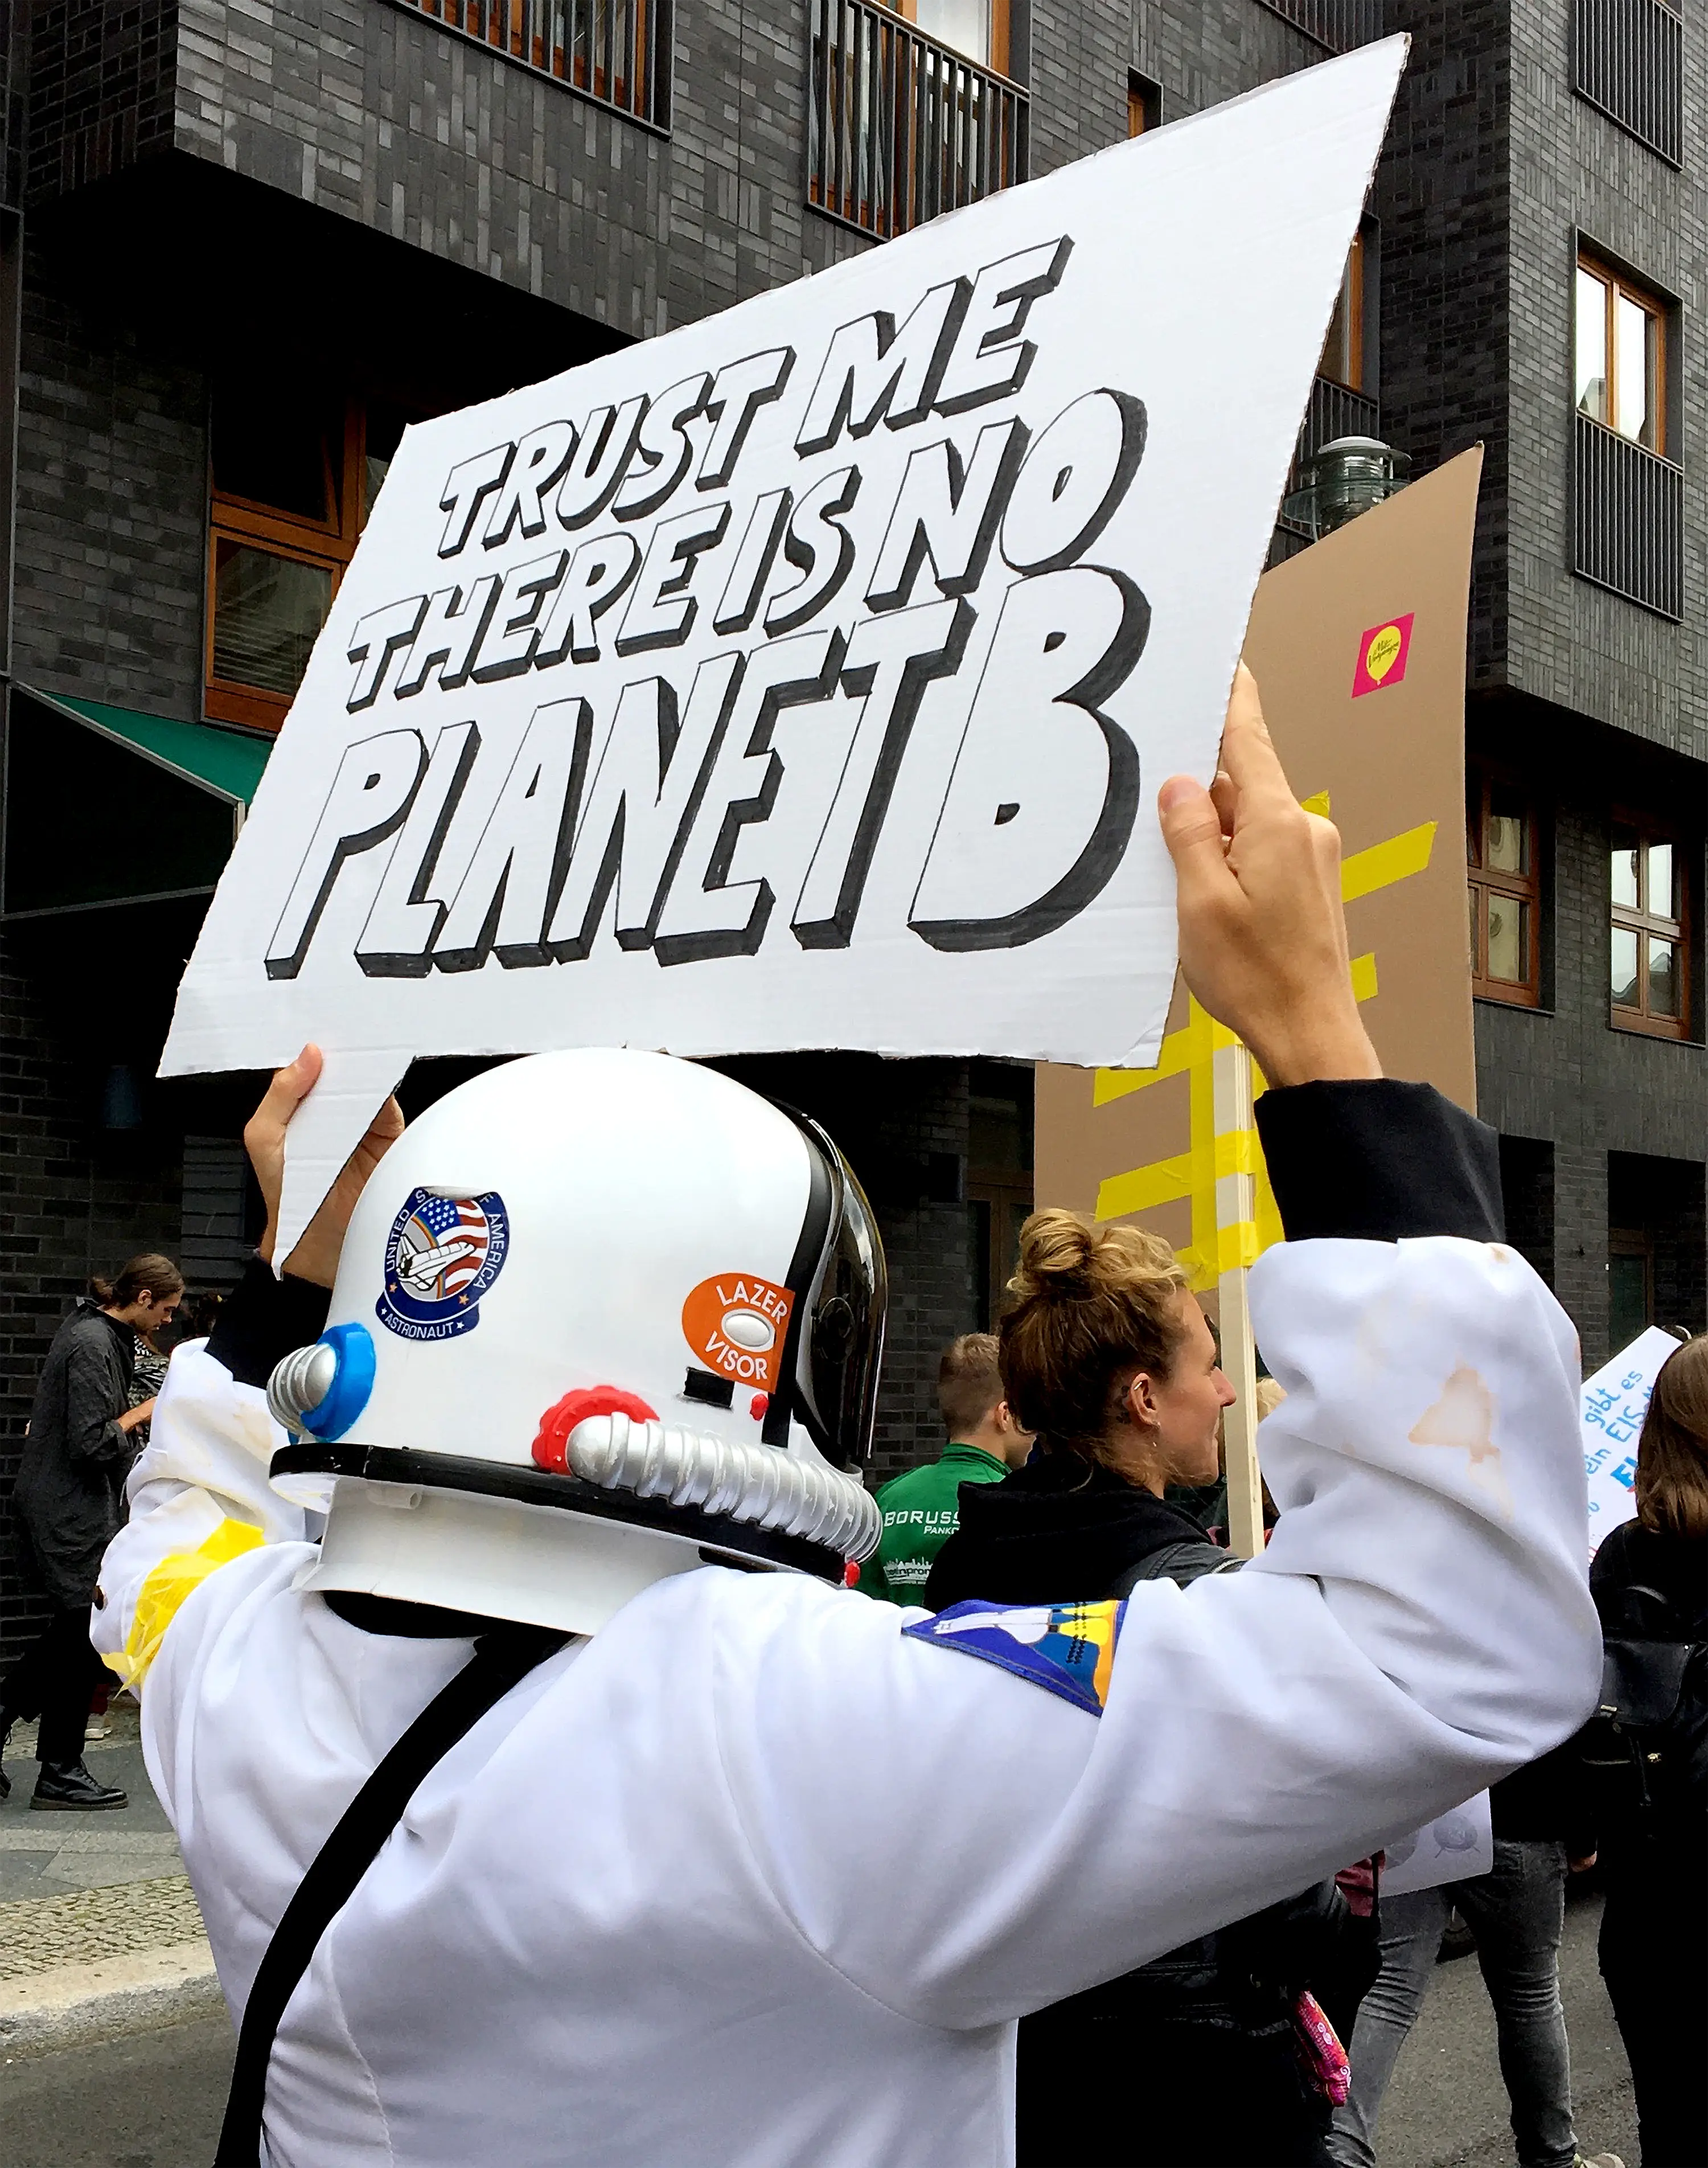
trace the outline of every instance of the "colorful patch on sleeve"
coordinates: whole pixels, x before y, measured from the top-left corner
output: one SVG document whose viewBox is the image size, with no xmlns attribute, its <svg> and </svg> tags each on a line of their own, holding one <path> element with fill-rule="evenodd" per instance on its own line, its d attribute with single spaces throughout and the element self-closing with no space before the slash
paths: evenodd
<svg viewBox="0 0 1708 2168">
<path fill-rule="evenodd" d="M 966 1602 L 903 1629 L 904 1634 L 979 1657 L 1052 1692 L 1096 1717 L 1106 1706 L 1115 1649 L 1126 1607 L 1125 1601 L 1049 1606 L 1010 1607 L 980 1601 Z"/>
</svg>

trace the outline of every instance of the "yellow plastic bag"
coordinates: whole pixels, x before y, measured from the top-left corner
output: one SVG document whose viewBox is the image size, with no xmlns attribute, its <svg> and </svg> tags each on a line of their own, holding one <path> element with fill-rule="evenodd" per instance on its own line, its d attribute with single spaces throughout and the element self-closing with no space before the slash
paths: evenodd
<svg viewBox="0 0 1708 2168">
<path fill-rule="evenodd" d="M 142 1585 L 124 1651 L 106 1655 L 103 1661 L 132 1692 L 139 1692 L 167 1629 L 188 1595 L 220 1566 L 263 1544 L 263 1532 L 253 1525 L 226 1517 L 194 1551 L 171 1553 L 151 1569 Z"/>
</svg>

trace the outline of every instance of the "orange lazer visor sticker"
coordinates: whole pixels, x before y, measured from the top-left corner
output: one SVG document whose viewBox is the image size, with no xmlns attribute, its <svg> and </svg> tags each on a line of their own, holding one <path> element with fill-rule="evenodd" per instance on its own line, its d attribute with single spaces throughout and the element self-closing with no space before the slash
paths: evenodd
<svg viewBox="0 0 1708 2168">
<path fill-rule="evenodd" d="M 1361 638 L 1350 696 L 1358 697 L 1402 682 L 1407 672 L 1414 612 L 1386 620 L 1366 631 Z"/>
<path fill-rule="evenodd" d="M 717 1376 L 769 1393 L 777 1388 L 782 1350 L 794 1299 L 792 1291 L 751 1273 L 729 1273 L 708 1278 L 693 1289 L 682 1306 L 682 1329 L 697 1363 Z"/>
</svg>

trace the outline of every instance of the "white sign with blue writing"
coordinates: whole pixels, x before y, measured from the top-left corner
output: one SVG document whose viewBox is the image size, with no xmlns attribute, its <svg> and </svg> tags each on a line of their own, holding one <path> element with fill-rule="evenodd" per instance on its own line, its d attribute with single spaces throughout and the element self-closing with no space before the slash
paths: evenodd
<svg viewBox="0 0 1708 2168">
<path fill-rule="evenodd" d="M 1680 1343 L 1673 1333 L 1652 1326 L 1583 1384 L 1582 1420 L 1588 1490 L 1589 1539 L 1591 1557 L 1610 1531 L 1636 1514 L 1635 1480 L 1637 1443 L 1657 1373 Z"/>
</svg>

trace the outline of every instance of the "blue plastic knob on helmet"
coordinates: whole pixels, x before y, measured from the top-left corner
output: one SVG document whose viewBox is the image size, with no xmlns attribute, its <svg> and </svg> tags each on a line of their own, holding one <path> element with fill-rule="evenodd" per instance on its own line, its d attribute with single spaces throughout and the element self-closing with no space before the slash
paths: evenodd
<svg viewBox="0 0 1708 2168">
<path fill-rule="evenodd" d="M 269 1410 L 284 1427 L 297 1435 L 331 1443 L 342 1437 L 362 1414 L 372 1394 L 377 1369 L 374 1340 L 362 1322 L 348 1322 L 331 1326 L 317 1342 L 289 1355 L 277 1365 L 267 1387 Z"/>
</svg>

